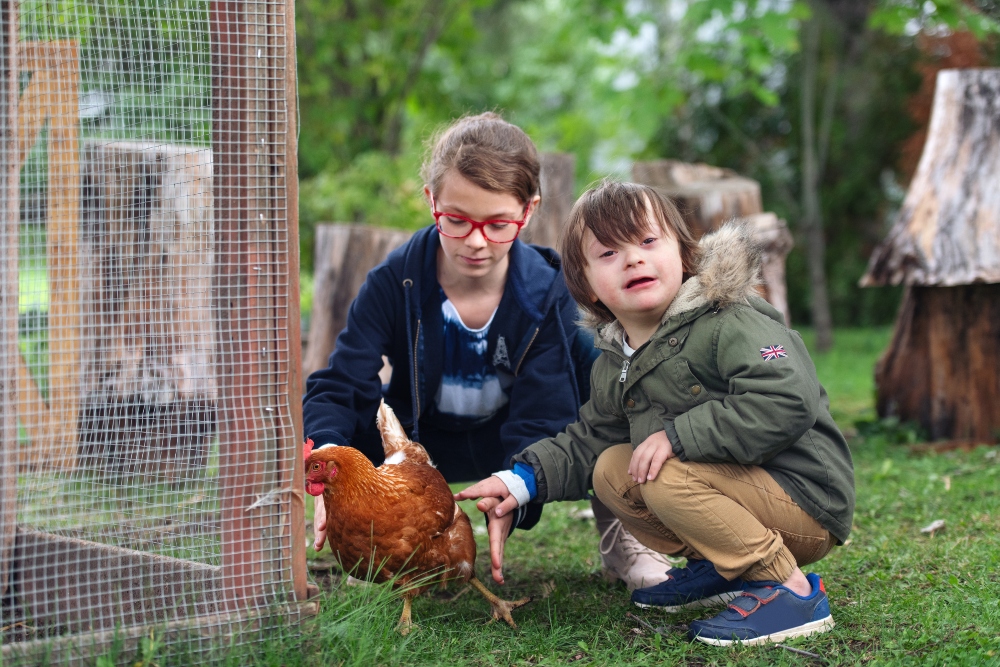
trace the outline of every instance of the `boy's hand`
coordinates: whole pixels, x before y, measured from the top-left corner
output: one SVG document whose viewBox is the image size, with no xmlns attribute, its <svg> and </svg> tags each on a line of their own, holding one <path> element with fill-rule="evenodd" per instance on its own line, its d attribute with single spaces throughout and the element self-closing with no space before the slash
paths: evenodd
<svg viewBox="0 0 1000 667">
<path fill-rule="evenodd" d="M 514 510 L 518 507 L 516 499 L 512 496 L 504 483 L 498 477 L 489 477 L 454 495 L 456 501 L 460 500 L 482 498 L 475 506 L 489 517 L 488 526 L 492 572 L 493 579 L 500 584 L 504 583 L 502 568 L 505 543 L 514 518 Z"/>
<path fill-rule="evenodd" d="M 639 484 L 655 479 L 665 461 L 674 456 L 669 439 L 664 431 L 660 431 L 651 435 L 634 450 L 627 473 Z"/>
</svg>

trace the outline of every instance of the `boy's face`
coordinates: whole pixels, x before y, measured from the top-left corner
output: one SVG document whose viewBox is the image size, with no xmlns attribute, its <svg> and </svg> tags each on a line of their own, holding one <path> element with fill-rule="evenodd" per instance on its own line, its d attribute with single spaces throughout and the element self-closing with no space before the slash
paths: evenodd
<svg viewBox="0 0 1000 667">
<path fill-rule="evenodd" d="M 683 278 L 683 266 L 678 241 L 655 224 L 650 224 L 639 242 L 630 242 L 621 247 L 604 247 L 589 230 L 585 231 L 583 246 L 587 261 L 586 276 L 592 291 L 591 300 L 602 302 L 615 316 L 628 332 L 634 327 L 645 328 L 656 325 L 678 292 Z M 648 216 L 652 218 L 652 211 L 647 207 Z"/>
</svg>

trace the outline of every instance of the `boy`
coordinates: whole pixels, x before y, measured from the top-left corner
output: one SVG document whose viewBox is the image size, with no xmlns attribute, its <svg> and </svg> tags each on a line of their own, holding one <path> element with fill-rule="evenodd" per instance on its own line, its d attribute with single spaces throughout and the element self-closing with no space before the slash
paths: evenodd
<svg viewBox="0 0 1000 667">
<path fill-rule="evenodd" d="M 584 498 L 590 486 L 638 540 L 655 551 L 689 559 L 686 567 L 670 569 L 666 582 L 632 591 L 634 603 L 672 611 L 732 600 L 727 609 L 712 618 L 691 623 L 689 637 L 711 644 L 758 643 L 823 632 L 834 626 L 820 577 L 804 574 L 798 566 L 817 561 L 848 537 L 854 509 L 853 469 L 848 447 L 829 413 L 828 400 L 801 339 L 757 293 L 761 251 L 744 227 L 729 225 L 695 243 L 674 206 L 651 187 L 607 182 L 583 195 L 572 211 L 563 247 L 566 280 L 572 294 L 598 328 L 595 344 L 603 351 L 591 372 L 591 400 L 581 408 L 579 420 L 559 435 L 535 443 L 513 458 L 514 466 L 456 495 L 458 499 L 482 497 L 479 508 L 492 513 L 491 548 L 495 580 L 501 581 L 502 550 L 511 511 L 524 503 Z"/>
</svg>

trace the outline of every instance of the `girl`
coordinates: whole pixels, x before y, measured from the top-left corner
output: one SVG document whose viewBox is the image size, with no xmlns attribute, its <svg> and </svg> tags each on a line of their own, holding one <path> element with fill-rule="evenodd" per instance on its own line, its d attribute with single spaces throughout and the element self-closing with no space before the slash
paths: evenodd
<svg viewBox="0 0 1000 667">
<path fill-rule="evenodd" d="M 382 448 L 374 417 L 383 396 L 413 439 L 422 443 L 449 483 L 480 478 L 493 471 L 510 469 L 512 457 L 537 440 L 554 435 L 575 419 L 588 394 L 590 368 L 596 355 L 592 339 L 576 327 L 577 310 L 563 279 L 559 257 L 550 249 L 526 245 L 517 240 L 540 203 L 539 163 L 535 147 L 523 131 L 491 112 L 458 120 L 439 136 L 421 174 L 433 224 L 420 231 L 369 274 L 349 312 L 347 326 L 339 336 L 328 367 L 309 376 L 303 409 L 305 434 L 319 445 L 350 445 L 364 452 L 376 465 L 382 461 Z M 604 510 L 604 560 L 615 566 L 620 578 L 635 570 L 633 586 L 661 581 L 669 564 L 640 545 Z M 517 511 L 512 524 L 526 529 L 538 522 L 540 504 Z M 325 509 L 321 500 L 315 504 L 315 548 L 319 551 L 325 540 Z M 383 388 L 378 375 L 386 355 L 394 368 L 389 384 Z"/>
</svg>

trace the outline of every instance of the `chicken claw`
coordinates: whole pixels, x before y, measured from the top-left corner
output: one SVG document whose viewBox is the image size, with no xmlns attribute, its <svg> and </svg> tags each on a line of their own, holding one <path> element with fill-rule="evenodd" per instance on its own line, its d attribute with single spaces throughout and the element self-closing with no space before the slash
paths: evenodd
<svg viewBox="0 0 1000 667">
<path fill-rule="evenodd" d="M 468 582 L 480 592 L 487 601 L 491 604 L 493 620 L 504 620 L 513 630 L 518 628 L 512 617 L 511 612 L 516 609 L 526 605 L 534 599 L 529 597 L 518 600 L 508 601 L 499 598 L 489 591 L 476 577 L 472 577 Z"/>
<path fill-rule="evenodd" d="M 407 636 L 414 626 L 411 616 L 412 595 L 404 595 L 403 597 L 404 605 L 402 613 L 396 629 L 403 636 Z"/>
</svg>

